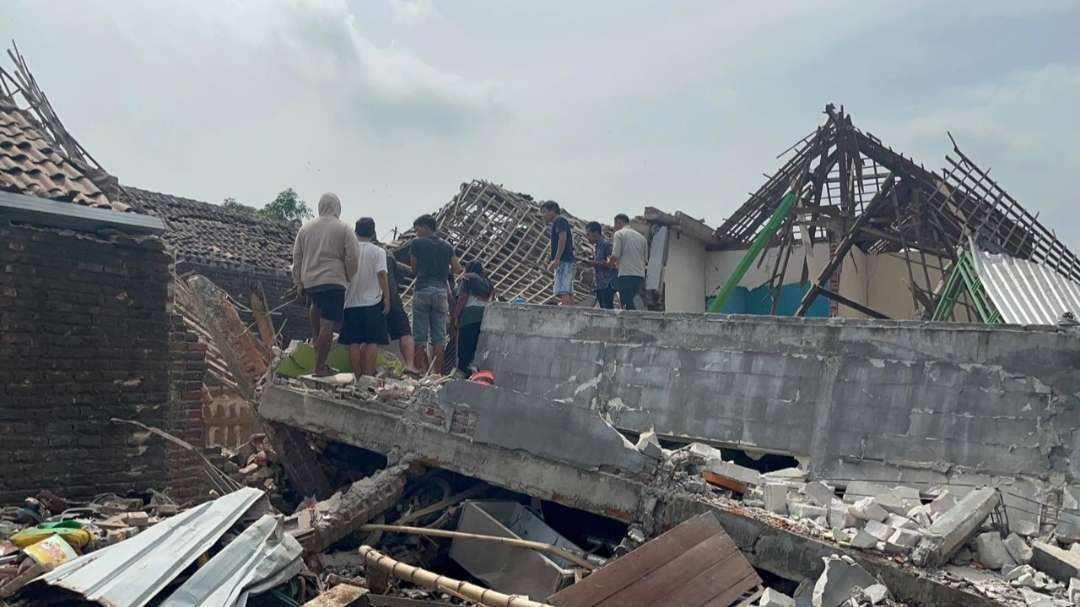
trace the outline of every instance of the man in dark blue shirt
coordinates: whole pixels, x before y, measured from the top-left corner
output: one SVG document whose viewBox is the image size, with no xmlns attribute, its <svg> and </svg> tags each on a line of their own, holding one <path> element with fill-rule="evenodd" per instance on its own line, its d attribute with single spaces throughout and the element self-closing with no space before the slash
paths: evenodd
<svg viewBox="0 0 1080 607">
<path fill-rule="evenodd" d="M 594 269 L 596 296 L 599 307 L 603 309 L 613 309 L 616 290 L 617 269 L 611 267 L 608 260 L 612 253 L 612 241 L 603 237 L 601 224 L 594 221 L 588 223 L 586 227 L 586 237 L 593 244 L 595 249 L 594 260 L 589 263 Z"/>
<path fill-rule="evenodd" d="M 553 293 L 561 305 L 573 305 L 574 253 L 571 227 L 568 220 L 562 215 L 558 203 L 551 201 L 546 201 L 541 206 L 545 221 L 551 225 L 551 245 L 550 258 L 547 268 L 554 273 L 554 280 Z"/>
</svg>

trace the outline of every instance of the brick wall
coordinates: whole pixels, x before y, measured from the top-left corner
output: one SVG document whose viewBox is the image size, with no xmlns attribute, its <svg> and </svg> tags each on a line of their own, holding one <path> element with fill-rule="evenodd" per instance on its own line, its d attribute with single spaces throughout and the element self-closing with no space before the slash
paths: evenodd
<svg viewBox="0 0 1080 607">
<path fill-rule="evenodd" d="M 209 400 L 204 383 L 207 370 L 206 357 L 207 345 L 198 342 L 196 334 L 187 329 L 180 315 L 172 315 L 169 337 L 169 402 L 166 410 L 164 430 L 202 451 L 207 442 L 207 428 L 203 414 L 204 403 Z M 201 459 L 195 453 L 169 442 L 166 446 L 166 475 L 170 496 L 181 503 L 202 498 L 207 495 L 209 487 Z"/>
<path fill-rule="evenodd" d="M 84 497 L 103 492 L 123 492 L 132 488 L 163 487 L 184 475 L 183 462 L 168 465 L 166 442 L 134 427 L 109 422 L 111 417 L 134 419 L 151 426 L 195 434 L 195 425 L 185 425 L 181 420 L 193 421 L 187 397 L 202 389 L 193 360 L 200 353 L 172 347 L 174 321 L 169 304 L 172 259 L 157 237 L 134 238 L 120 235 L 104 238 L 76 232 L 7 224 L 0 225 L 0 460 L 0 503 L 15 503 L 43 488 L 70 497 Z M 188 403 L 175 411 L 169 405 Z"/>
<path fill-rule="evenodd" d="M 286 303 L 285 293 L 292 285 L 291 275 L 285 271 L 275 271 L 234 264 L 213 264 L 188 260 L 182 260 L 177 263 L 177 273 L 183 275 L 190 273 L 197 273 L 205 276 L 216 285 L 224 290 L 234 299 L 246 306 L 250 306 L 250 292 L 252 285 L 261 284 L 272 311 Z M 290 303 L 276 312 L 273 317 L 275 329 L 282 332 L 282 346 L 288 345 L 290 339 L 308 339 L 310 331 L 306 307 Z M 253 323 L 250 313 L 241 312 L 241 316 L 247 324 Z M 281 325 L 285 323 L 283 332 Z"/>
</svg>

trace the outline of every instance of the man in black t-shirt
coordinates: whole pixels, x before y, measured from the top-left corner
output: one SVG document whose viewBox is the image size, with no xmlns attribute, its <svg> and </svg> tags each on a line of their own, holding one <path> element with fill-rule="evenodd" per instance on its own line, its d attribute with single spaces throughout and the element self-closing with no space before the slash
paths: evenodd
<svg viewBox="0 0 1080 607">
<path fill-rule="evenodd" d="M 416 237 L 409 243 L 411 264 L 415 277 L 413 304 L 413 333 L 416 344 L 415 367 L 425 373 L 429 367 L 427 346 L 431 345 L 431 359 L 434 363 L 433 367 L 437 373 L 441 373 L 447 337 L 447 325 L 449 317 L 449 278 L 451 270 L 456 274 L 460 274 L 462 269 L 451 245 L 435 234 L 436 224 L 432 215 L 423 215 L 414 222 Z"/>
<path fill-rule="evenodd" d="M 551 238 L 550 257 L 546 268 L 554 274 L 553 294 L 558 300 L 560 305 L 574 305 L 573 292 L 574 266 L 575 260 L 571 227 L 568 220 L 562 215 L 558 203 L 551 201 L 546 201 L 540 206 L 546 222 L 551 225 L 550 240 Z"/>
</svg>

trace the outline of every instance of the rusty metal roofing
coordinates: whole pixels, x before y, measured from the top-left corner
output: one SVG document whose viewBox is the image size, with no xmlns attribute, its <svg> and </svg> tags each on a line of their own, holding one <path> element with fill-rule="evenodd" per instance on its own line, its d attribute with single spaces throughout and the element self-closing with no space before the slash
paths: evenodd
<svg viewBox="0 0 1080 607">
<path fill-rule="evenodd" d="M 130 209 L 123 202 L 112 200 L 95 184 L 81 167 L 61 154 L 39 122 L 27 111 L 19 108 L 8 100 L 0 98 L 0 190 L 73 203 L 86 206 L 121 211 Z"/>
<path fill-rule="evenodd" d="M 283 272 L 290 267 L 293 243 L 300 223 L 280 222 L 262 219 L 241 211 L 234 210 L 215 204 L 129 186 L 123 186 L 134 209 L 157 216 L 168 226 L 164 238 L 175 249 L 178 260 L 215 265 L 236 265 Z"/>
<path fill-rule="evenodd" d="M 1054 325 L 1060 320 L 1064 311 L 1080 316 L 1080 285 L 1042 264 L 1001 254 L 992 254 L 972 245 L 972 256 L 976 270 L 985 289 L 1007 324 L 1023 324 Z"/>
</svg>

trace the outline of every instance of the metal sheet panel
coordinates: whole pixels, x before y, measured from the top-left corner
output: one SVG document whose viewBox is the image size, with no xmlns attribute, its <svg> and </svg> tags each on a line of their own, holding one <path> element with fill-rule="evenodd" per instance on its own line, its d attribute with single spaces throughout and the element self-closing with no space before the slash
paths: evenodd
<svg viewBox="0 0 1080 607">
<path fill-rule="evenodd" d="M 38 580 L 82 594 L 85 598 L 115 607 L 140 607 L 146 604 L 174 578 L 210 548 L 246 512 L 263 496 L 264 491 L 253 488 L 243 488 L 212 501 L 201 504 L 155 525 L 132 538 L 89 554 L 61 566 Z"/>
<path fill-rule="evenodd" d="M 62 228 L 78 230 L 88 230 L 111 229 L 130 234 L 161 234 L 165 228 L 160 218 L 149 215 L 97 208 L 71 203 L 0 191 L 0 217 Z"/>
<path fill-rule="evenodd" d="M 248 596 L 268 590 L 287 581 L 299 573 L 302 568 L 302 546 L 289 534 L 285 533 L 281 521 L 273 515 L 264 515 L 204 565 L 165 600 L 160 607 L 242 607 L 247 604 Z"/>
<path fill-rule="evenodd" d="M 538 602 L 567 585 L 572 579 L 571 564 L 558 557 L 521 548 L 472 540 L 453 539 L 449 555 L 471 574 L 500 592 L 525 595 Z M 537 516 L 516 502 L 482 502 L 468 501 L 463 508 L 458 527 L 459 531 L 502 537 L 524 539 L 552 544 L 579 553 L 578 547 L 549 527 Z"/>
<path fill-rule="evenodd" d="M 1004 322 L 1011 324 L 1054 325 L 1059 321 L 1063 312 L 1068 311 L 1080 316 L 1080 286 L 1057 272 L 1038 263 L 1001 254 L 990 254 L 972 246 L 972 256 L 976 270 L 986 291 L 1001 314 Z"/>
</svg>

